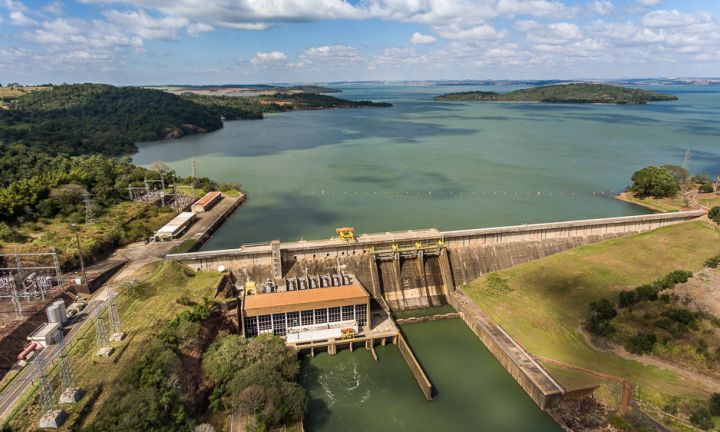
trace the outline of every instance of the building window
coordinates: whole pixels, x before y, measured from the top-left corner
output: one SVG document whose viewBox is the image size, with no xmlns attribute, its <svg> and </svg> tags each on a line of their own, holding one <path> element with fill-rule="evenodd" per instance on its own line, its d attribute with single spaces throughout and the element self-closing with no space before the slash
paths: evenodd
<svg viewBox="0 0 720 432">
<path fill-rule="evenodd" d="M 252 337 L 257 335 L 257 318 L 255 317 L 246 317 L 245 320 L 245 331 L 246 337 Z"/>
<path fill-rule="evenodd" d="M 326 308 L 322 308 L 324 309 L 315 309 L 314 313 L 315 321 L 316 324 L 323 324 L 328 322 L 328 312 Z"/>
<path fill-rule="evenodd" d="M 342 309 L 342 320 L 345 321 L 353 320 L 354 318 L 354 306 L 343 306 Z"/>
<path fill-rule="evenodd" d="M 332 307 L 334 308 L 329 308 L 329 318 L 328 322 L 332 323 L 333 322 L 337 322 L 341 321 L 341 316 L 340 307 Z"/>
<path fill-rule="evenodd" d="M 303 326 L 310 325 L 314 324 L 313 317 L 313 310 L 309 310 L 307 311 L 302 311 L 301 314 L 302 324 Z"/>
<path fill-rule="evenodd" d="M 367 305 L 363 304 L 355 306 L 356 318 L 358 322 L 360 327 L 363 327 L 367 325 Z"/>
<path fill-rule="evenodd" d="M 286 332 L 286 321 L 285 313 L 279 314 L 272 314 L 273 328 L 273 333 L 278 336 L 285 336 Z"/>
<path fill-rule="evenodd" d="M 271 315 L 262 315 L 257 317 L 258 319 L 258 331 L 261 332 L 269 330 L 273 329 L 272 328 Z"/>
<path fill-rule="evenodd" d="M 295 327 L 300 325 L 299 312 L 290 312 L 286 314 L 287 316 L 287 326 L 290 327 Z"/>
</svg>

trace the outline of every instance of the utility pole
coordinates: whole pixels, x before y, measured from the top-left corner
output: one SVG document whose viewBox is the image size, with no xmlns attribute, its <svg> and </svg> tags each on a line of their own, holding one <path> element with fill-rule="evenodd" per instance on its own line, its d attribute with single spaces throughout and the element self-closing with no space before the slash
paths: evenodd
<svg viewBox="0 0 720 432">
<path fill-rule="evenodd" d="M 85 269 L 84 260 L 82 252 L 81 245 L 79 238 L 79 229 L 75 223 L 70 225 L 72 231 L 75 233 L 76 243 L 81 267 L 81 271 L 84 285 L 87 282 L 86 277 Z"/>
</svg>

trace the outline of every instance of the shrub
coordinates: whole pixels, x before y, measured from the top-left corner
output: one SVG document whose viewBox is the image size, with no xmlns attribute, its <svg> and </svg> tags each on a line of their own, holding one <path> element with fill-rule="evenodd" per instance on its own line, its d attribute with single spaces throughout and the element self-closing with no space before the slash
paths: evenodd
<svg viewBox="0 0 720 432">
<path fill-rule="evenodd" d="M 635 289 L 638 300 L 653 301 L 658 299 L 658 288 L 652 285 L 643 285 Z"/>
<path fill-rule="evenodd" d="M 711 415 L 716 416 L 720 416 L 720 393 L 713 393 L 710 398 L 708 403 L 709 407 L 709 411 Z"/>
<path fill-rule="evenodd" d="M 699 189 L 698 189 L 700 193 L 710 193 L 714 192 L 714 188 L 712 184 L 713 183 L 702 183 L 699 187 Z"/>
<path fill-rule="evenodd" d="M 624 290 L 619 293 L 618 303 L 619 307 L 624 308 L 630 307 L 634 305 L 638 302 L 638 299 L 635 291 L 628 291 Z"/>
<path fill-rule="evenodd" d="M 638 333 L 638 334 L 629 338 L 625 344 L 625 348 L 631 353 L 641 355 L 646 353 L 651 352 L 653 347 L 657 341 L 657 336 L 653 333 Z"/>
<path fill-rule="evenodd" d="M 717 268 L 720 263 L 720 255 L 707 259 L 705 262 L 705 266 L 712 268 Z"/>
<path fill-rule="evenodd" d="M 599 336 L 606 336 L 616 331 L 609 321 L 617 315 L 617 312 L 610 301 L 606 299 L 602 299 L 598 301 L 590 303 L 590 310 L 588 320 L 586 324 L 586 329 L 592 334 Z"/>
<path fill-rule="evenodd" d="M 710 210 L 708 214 L 708 217 L 712 220 L 718 224 L 720 224 L 720 206 L 715 206 L 710 209 Z"/>
<path fill-rule="evenodd" d="M 675 284 L 687 282 L 692 276 L 692 272 L 681 270 L 675 270 L 667 275 L 663 280 L 664 284 L 663 288 L 672 288 Z"/>
<path fill-rule="evenodd" d="M 692 424 L 697 427 L 703 430 L 711 430 L 714 426 L 710 412 L 707 407 L 698 407 L 693 409 L 690 415 L 689 419 Z"/>
<path fill-rule="evenodd" d="M 29 238 L 15 228 L 10 226 L 4 222 L 0 222 L 0 240 L 7 241 L 7 242 L 24 243 Z"/>
</svg>

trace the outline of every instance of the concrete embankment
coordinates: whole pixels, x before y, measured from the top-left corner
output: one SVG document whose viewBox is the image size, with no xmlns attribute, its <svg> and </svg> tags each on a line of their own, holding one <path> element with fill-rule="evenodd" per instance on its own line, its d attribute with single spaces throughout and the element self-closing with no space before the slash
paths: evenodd
<svg viewBox="0 0 720 432">
<path fill-rule="evenodd" d="M 499 326 L 492 321 L 460 288 L 459 289 L 449 295 L 449 303 L 459 312 L 461 317 L 468 327 L 475 333 L 494 356 L 537 404 L 541 408 L 545 410 L 559 401 L 562 397 L 565 391 L 545 370 L 542 366 L 509 335 Z"/>
<path fill-rule="evenodd" d="M 397 345 L 403 357 L 408 365 L 420 388 L 427 400 L 432 400 L 433 387 L 426 374 L 416 358 L 412 350 L 401 333 L 399 333 L 397 341 Z"/>
<path fill-rule="evenodd" d="M 207 223 L 201 227 L 199 231 L 193 234 L 191 238 L 195 241 L 189 250 L 190 252 L 199 250 L 212 236 L 235 211 L 238 208 L 246 201 L 246 195 L 240 192 L 240 195 L 232 201 L 231 205 L 221 210 L 221 213 L 216 216 Z"/>
</svg>

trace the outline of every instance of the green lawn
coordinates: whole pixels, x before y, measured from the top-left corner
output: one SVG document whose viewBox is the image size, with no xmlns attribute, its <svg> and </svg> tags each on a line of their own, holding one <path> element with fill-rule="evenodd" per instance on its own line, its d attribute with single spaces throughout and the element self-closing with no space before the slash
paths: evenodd
<svg viewBox="0 0 720 432">
<path fill-rule="evenodd" d="M 180 305 L 177 301 L 182 295 L 194 301 L 201 302 L 203 298 L 213 296 L 220 274 L 213 272 L 203 272 L 195 273 L 179 264 L 171 262 L 165 262 L 160 264 L 151 264 L 140 270 L 148 277 L 131 291 L 119 291 L 118 304 L 123 331 L 128 335 L 123 342 L 112 344 L 117 349 L 109 359 L 103 359 L 96 356 L 95 330 L 93 325 L 85 324 L 83 335 L 76 339 L 71 351 L 71 357 L 78 384 L 86 390 L 86 394 L 77 406 L 62 407 L 69 413 L 69 418 L 60 430 L 79 430 L 89 423 L 105 401 L 115 381 L 124 369 L 128 368 L 143 349 L 143 345 L 159 333 L 163 327 L 180 311 L 189 307 Z M 34 430 L 39 418 L 39 408 L 34 401 L 10 423 L 17 431 Z"/>
<path fill-rule="evenodd" d="M 510 290 L 496 290 L 497 280 L 487 287 L 487 275 L 464 287 L 465 292 L 492 318 L 534 354 L 600 372 L 630 379 L 639 386 L 639 398 L 659 405 L 669 396 L 706 399 L 708 391 L 699 385 L 689 385 L 673 373 L 622 359 L 612 354 L 596 351 L 586 344 L 580 330 L 590 302 L 605 297 L 615 301 L 618 291 L 649 282 L 675 269 L 700 270 L 706 258 L 720 254 L 720 230 L 702 222 L 690 222 L 666 227 L 649 232 L 582 247 L 510 268 L 496 273 L 508 283 Z M 577 374 L 564 374 L 573 376 L 563 384 L 577 384 Z M 568 377 L 558 376 L 561 382 Z"/>
</svg>

